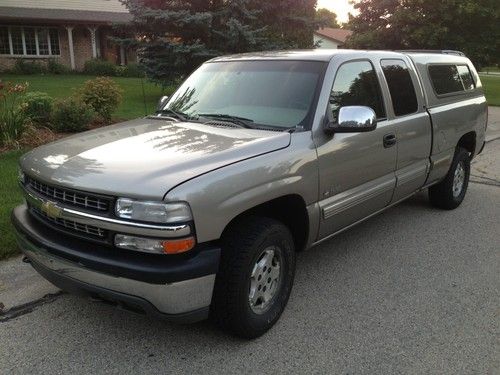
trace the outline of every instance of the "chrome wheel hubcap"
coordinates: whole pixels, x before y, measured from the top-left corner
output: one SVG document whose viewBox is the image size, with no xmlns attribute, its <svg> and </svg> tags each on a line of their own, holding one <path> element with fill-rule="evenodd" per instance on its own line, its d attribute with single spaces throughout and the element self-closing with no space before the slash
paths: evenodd
<svg viewBox="0 0 500 375">
<path fill-rule="evenodd" d="M 460 163 L 458 163 L 454 173 L 453 185 L 452 189 L 453 191 L 453 195 L 455 198 L 459 196 L 461 194 L 465 180 L 465 170 L 461 161 Z"/>
<path fill-rule="evenodd" d="M 264 313 L 269 308 L 274 297 L 279 288 L 281 280 L 281 268 L 280 253 L 276 247 L 272 246 L 265 249 L 259 257 L 254 265 L 250 278 L 249 303 L 251 308 L 255 313 L 260 314 Z"/>
</svg>

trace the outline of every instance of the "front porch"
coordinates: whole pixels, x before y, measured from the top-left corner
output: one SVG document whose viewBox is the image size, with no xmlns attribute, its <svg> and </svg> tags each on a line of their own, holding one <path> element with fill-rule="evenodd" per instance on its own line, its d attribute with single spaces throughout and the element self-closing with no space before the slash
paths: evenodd
<svg viewBox="0 0 500 375">
<path fill-rule="evenodd" d="M 72 23 L 32 24 L 0 24 L 0 70 L 12 69 L 17 59 L 23 59 L 44 64 L 51 58 L 73 70 L 79 71 L 83 70 L 85 62 L 91 59 L 101 58 L 119 65 L 126 65 L 131 62 L 136 62 L 137 58 L 134 51 L 123 46 L 115 43 L 109 38 L 113 33 L 111 26 L 107 25 L 87 23 L 82 24 Z"/>
</svg>

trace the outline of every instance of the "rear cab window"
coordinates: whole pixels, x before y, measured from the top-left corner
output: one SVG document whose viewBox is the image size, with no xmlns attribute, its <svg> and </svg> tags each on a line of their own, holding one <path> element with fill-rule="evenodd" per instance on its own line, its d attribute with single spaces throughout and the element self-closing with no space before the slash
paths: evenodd
<svg viewBox="0 0 500 375">
<path fill-rule="evenodd" d="M 418 102 L 414 86 L 408 67 L 404 61 L 399 59 L 384 59 L 380 61 L 383 73 L 388 86 L 395 115 L 398 116 L 402 116 L 414 113 L 418 111 Z"/>
<path fill-rule="evenodd" d="M 431 82 L 437 95 L 456 94 L 471 90 L 475 88 L 475 84 L 470 71 L 467 65 L 447 64 L 441 64 L 437 65 L 429 65 L 428 69 Z"/>
</svg>

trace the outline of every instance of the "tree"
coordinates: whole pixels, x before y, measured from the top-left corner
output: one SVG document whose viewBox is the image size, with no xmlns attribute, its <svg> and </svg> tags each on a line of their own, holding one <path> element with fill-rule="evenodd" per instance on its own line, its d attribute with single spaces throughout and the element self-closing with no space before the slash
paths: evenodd
<svg viewBox="0 0 500 375">
<path fill-rule="evenodd" d="M 341 27 L 340 26 L 338 22 L 336 13 L 324 8 L 321 8 L 316 11 L 316 20 L 320 23 L 322 27 L 337 28 Z"/>
<path fill-rule="evenodd" d="M 249 0 L 167 0 L 122 0 L 129 10 L 133 18 L 132 24 L 121 27 L 122 36 L 120 41 L 134 46 L 138 49 L 140 60 L 148 77 L 157 82 L 166 83 L 176 78 L 187 74 L 207 59 L 222 54 L 232 52 L 244 52 L 257 48 L 260 42 L 259 35 L 262 31 L 253 21 L 257 18 L 257 10 L 248 9 Z"/>
<path fill-rule="evenodd" d="M 356 48 L 387 49 L 451 49 L 464 51 L 478 66 L 485 64 L 499 61 L 500 47 L 500 10 L 496 0 L 360 0 L 355 6 L 359 13 L 356 17 L 351 16 L 348 27 L 354 32 L 345 45 Z"/>
<path fill-rule="evenodd" d="M 128 8 L 133 18 L 132 24 L 117 28 L 118 36 L 115 40 L 138 49 L 139 57 L 148 77 L 157 82 L 166 83 L 189 73 L 203 62 L 212 57 L 225 54 L 262 50 L 271 50 L 289 48 L 308 48 L 313 46 L 313 33 L 318 24 L 315 18 L 316 0 L 137 0 L 121 0 Z"/>
<path fill-rule="evenodd" d="M 261 9 L 262 13 L 259 17 L 260 24 L 265 28 L 264 37 L 266 38 L 265 49 L 273 49 L 314 48 L 313 32 L 321 25 L 316 18 L 316 8 L 317 0 L 251 0 L 252 7 L 255 9 Z"/>
</svg>

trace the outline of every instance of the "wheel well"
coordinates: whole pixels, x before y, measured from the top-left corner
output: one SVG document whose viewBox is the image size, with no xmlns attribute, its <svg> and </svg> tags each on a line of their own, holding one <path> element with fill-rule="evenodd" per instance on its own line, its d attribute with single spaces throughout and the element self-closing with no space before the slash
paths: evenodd
<svg viewBox="0 0 500 375">
<path fill-rule="evenodd" d="M 275 219 L 283 223 L 289 228 L 294 240 L 296 250 L 302 250 L 306 244 L 309 232 L 309 219 L 305 203 L 302 197 L 298 195 L 289 195 L 274 199 L 254 207 L 240 214 L 229 223 L 224 230 L 225 233 L 229 228 L 242 219 L 249 216 L 263 216 Z"/>
<path fill-rule="evenodd" d="M 470 132 L 463 135 L 458 142 L 457 147 L 460 147 L 465 149 L 470 152 L 471 155 L 474 155 L 475 150 L 476 146 L 476 133 L 474 132 Z"/>
</svg>

